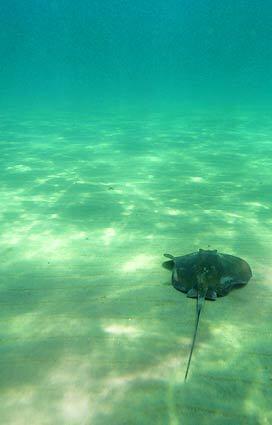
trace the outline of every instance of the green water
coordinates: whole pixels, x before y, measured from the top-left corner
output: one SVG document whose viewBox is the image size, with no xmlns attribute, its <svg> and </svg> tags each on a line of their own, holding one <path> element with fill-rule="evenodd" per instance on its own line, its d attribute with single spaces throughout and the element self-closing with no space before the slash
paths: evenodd
<svg viewBox="0 0 272 425">
<path fill-rule="evenodd" d="M 4 424 L 156 425 L 235 424 L 271 424 L 271 250 L 271 219 L 272 149 L 271 98 L 272 38 L 270 27 L 271 6 L 268 1 L 260 2 L 168 1 L 130 2 L 112 1 L 97 2 L 43 1 L 11 2 L 2 5 L 2 29 L 0 81 L 0 237 L 1 269 L 0 418 Z M 213 302 L 205 302 L 188 380 L 183 383 L 194 325 L 195 302 L 172 288 L 170 272 L 161 267 L 164 252 L 181 255 L 208 247 L 245 258 L 253 269 L 253 278 L 247 286 Z"/>
</svg>

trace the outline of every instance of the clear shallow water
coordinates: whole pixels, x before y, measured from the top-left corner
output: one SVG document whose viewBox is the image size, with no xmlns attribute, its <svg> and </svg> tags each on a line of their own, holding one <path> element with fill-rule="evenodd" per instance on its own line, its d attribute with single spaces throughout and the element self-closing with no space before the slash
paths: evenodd
<svg viewBox="0 0 272 425">
<path fill-rule="evenodd" d="M 200 420 L 205 423 L 270 423 L 269 387 L 271 363 L 269 319 L 271 300 L 270 278 L 271 242 L 269 235 L 271 220 L 270 190 L 271 170 L 270 119 L 264 115 L 218 116 L 206 113 L 197 115 L 171 117 L 157 114 L 146 119 L 114 115 L 84 117 L 75 121 L 66 117 L 15 119 L 2 117 L 1 170 L 1 318 L 2 326 L 1 361 L 3 366 L 1 416 L 6 423 L 27 423 L 30 419 L 36 423 L 122 424 L 178 423 L 193 424 Z M 193 330 L 195 304 L 170 286 L 170 273 L 161 267 L 163 252 L 182 254 L 209 246 L 224 252 L 238 254 L 248 260 L 254 271 L 254 278 L 247 287 L 205 306 L 188 383 L 184 384 L 183 379 Z"/>
<path fill-rule="evenodd" d="M 0 416 L 3 423 L 15 425 L 30 424 L 138 425 L 161 424 L 268 424 L 272 422 L 270 403 L 271 363 L 270 331 L 271 293 L 271 133 L 271 3 L 232 1 L 223 6 L 210 1 L 156 2 L 81 1 L 77 3 L 57 1 L 34 1 L 3 4 L 0 82 L 0 171 L 1 333 L 0 360 L 2 366 Z M 161 267 L 164 252 L 180 255 L 200 249 L 209 247 L 245 258 L 253 269 L 254 277 L 248 286 L 204 307 L 188 382 L 184 385 L 184 375 L 193 331 L 195 304 L 170 286 L 170 272 Z"/>
</svg>

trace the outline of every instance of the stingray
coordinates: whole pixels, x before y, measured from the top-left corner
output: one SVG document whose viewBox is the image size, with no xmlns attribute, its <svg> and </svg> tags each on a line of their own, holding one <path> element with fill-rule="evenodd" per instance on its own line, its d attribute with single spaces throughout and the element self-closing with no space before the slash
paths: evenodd
<svg viewBox="0 0 272 425">
<path fill-rule="evenodd" d="M 252 276 L 252 272 L 250 267 L 246 261 L 238 257 L 228 254 L 220 253 L 216 250 L 207 250 L 199 249 L 199 251 L 185 255 L 176 257 L 170 254 L 163 255 L 171 260 L 163 263 L 164 268 L 172 270 L 172 283 L 174 288 L 182 292 L 187 293 L 187 297 L 193 298 L 197 298 L 196 309 L 196 319 L 193 337 L 189 357 L 185 374 L 185 381 L 187 379 L 196 338 L 201 311 L 206 299 L 215 301 L 219 297 L 227 295 L 232 289 L 246 285 Z"/>
</svg>

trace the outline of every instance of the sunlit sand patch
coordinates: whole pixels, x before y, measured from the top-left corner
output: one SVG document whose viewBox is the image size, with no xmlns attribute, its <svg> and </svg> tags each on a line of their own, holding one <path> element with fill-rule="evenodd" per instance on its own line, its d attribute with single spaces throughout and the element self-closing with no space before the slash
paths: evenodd
<svg viewBox="0 0 272 425">
<path fill-rule="evenodd" d="M 180 210 L 171 208 L 167 208 L 166 210 L 165 208 L 165 212 L 167 215 L 174 216 L 184 215 L 184 213 Z"/>
<path fill-rule="evenodd" d="M 255 202 L 251 201 L 252 202 L 244 202 L 244 204 L 250 206 L 258 208 L 270 209 L 270 207 L 264 204 L 259 202 Z"/>
<path fill-rule="evenodd" d="M 20 338 L 23 334 L 25 339 L 32 335 L 37 333 L 38 331 L 36 328 L 37 323 L 36 322 L 36 316 L 32 314 L 27 313 L 25 314 L 20 314 L 11 318 L 9 325 L 9 334 L 10 336 Z"/>
<path fill-rule="evenodd" d="M 54 219 L 55 219 L 59 218 L 59 214 L 53 213 L 54 214 L 50 214 L 49 217 L 49 218 Z"/>
<path fill-rule="evenodd" d="M 41 178 L 39 177 L 35 179 L 34 178 L 34 182 L 38 184 L 43 184 L 47 183 L 50 179 L 50 177 Z"/>
<path fill-rule="evenodd" d="M 115 373 L 104 377 L 101 381 L 97 380 L 95 386 L 93 385 L 91 364 L 95 366 L 96 362 L 92 361 L 84 362 L 82 357 L 73 356 L 63 360 L 55 367 L 43 382 L 43 386 L 49 389 L 53 386 L 59 390 L 59 396 L 54 400 L 53 405 L 57 420 L 76 423 L 83 421 L 93 419 L 101 413 L 105 414 L 110 414 L 114 403 L 121 401 L 126 394 L 125 392 L 134 382 L 155 380 L 169 382 L 169 378 L 172 380 L 174 375 L 177 380 L 177 372 L 181 367 L 182 359 L 178 356 L 171 356 L 159 363 L 155 363 L 152 367 L 147 367 L 142 370 L 138 371 L 119 375 Z M 30 390 L 24 401 L 24 407 L 32 406 L 37 393 Z M 35 423 L 38 425 L 43 422 L 34 409 L 30 416 L 35 418 Z M 18 402 L 18 398 L 14 392 L 12 399 Z"/>
<path fill-rule="evenodd" d="M 172 355 L 168 356 L 160 362 L 149 368 L 139 374 L 141 379 L 146 380 L 152 380 L 156 379 L 159 381 L 168 381 L 170 377 L 172 377 L 173 372 L 177 376 L 183 371 L 182 366 L 184 360 L 181 354 L 177 355 Z"/>
<path fill-rule="evenodd" d="M 159 222 L 155 224 L 155 226 L 156 228 L 164 230 L 164 229 L 168 229 L 169 227 L 169 223 L 165 222 Z M 157 213 L 159 211 L 153 211 Z"/>
<path fill-rule="evenodd" d="M 262 285 L 266 286 L 265 287 L 265 291 L 267 291 L 272 292 L 271 278 L 272 274 L 272 267 L 260 267 L 259 271 L 261 271 L 262 281 Z"/>
<path fill-rule="evenodd" d="M 69 337 L 74 335 L 83 336 L 89 333 L 89 322 L 90 321 L 74 317 L 68 317 L 65 315 L 56 315 L 52 321 L 52 316 L 43 315 L 42 309 L 34 314 L 32 313 L 26 313 L 18 314 L 10 320 L 8 332 L 11 337 L 21 339 L 34 339 L 38 341 L 45 338 L 65 336 Z"/>
<path fill-rule="evenodd" d="M 115 194 L 123 194 L 124 193 L 123 189 L 118 188 L 114 189 L 116 190 L 110 191 L 110 193 Z"/>
<path fill-rule="evenodd" d="M 243 216 L 238 214 L 225 212 L 223 211 L 219 212 L 218 210 L 218 214 L 223 216 L 226 223 L 232 224 L 237 222 L 238 220 L 243 219 Z"/>
<path fill-rule="evenodd" d="M 90 361 L 86 362 L 83 361 L 82 357 L 70 355 L 72 356 L 64 358 L 56 366 L 47 377 L 44 385 L 50 388 L 52 386 L 59 388 L 59 397 L 55 400 L 54 407 L 58 420 L 63 421 L 59 423 L 85 423 L 86 418 L 90 421 L 97 412 L 99 397 L 97 389 L 94 393 L 90 392 L 91 381 L 90 370 Z"/>
<path fill-rule="evenodd" d="M 64 261 L 69 261 L 74 255 L 78 255 L 77 248 L 74 244 L 74 242 L 85 240 L 88 236 L 88 233 L 84 231 L 78 231 L 75 229 L 68 229 L 62 234 L 56 234 L 54 230 L 51 227 L 54 219 L 57 224 L 58 214 L 53 214 L 48 216 L 48 226 L 43 227 L 44 223 L 40 220 L 35 219 L 35 216 L 28 215 L 24 218 L 28 221 L 23 224 L 13 227 L 12 229 L 8 228 L 0 234 L 0 244 L 4 246 L 13 246 L 22 244 L 23 250 L 20 254 L 20 259 L 23 260 L 47 258 L 49 255 L 54 257 L 54 259 Z M 97 232 L 92 235 L 93 242 L 99 241 L 99 235 L 101 238 L 101 232 Z M 106 241 L 114 235 L 110 230 L 109 233 L 105 235 Z"/>
<path fill-rule="evenodd" d="M 68 261 L 74 253 L 71 248 L 67 247 L 67 243 L 66 238 L 55 238 L 54 235 L 46 234 L 37 234 L 33 233 L 29 235 L 25 235 L 21 234 L 19 236 L 21 241 L 24 240 L 23 250 L 20 254 L 20 260 L 47 259 L 49 255 L 51 257 L 52 255 L 55 259 Z"/>
<path fill-rule="evenodd" d="M 194 177 L 190 177 L 190 181 L 192 181 L 194 183 L 204 183 L 205 181 L 206 180 L 202 177 L 196 176 L 192 176 Z"/>
<path fill-rule="evenodd" d="M 87 233 L 84 231 L 79 231 L 77 232 L 76 232 L 69 234 L 69 239 L 72 240 L 81 240 L 87 237 Z"/>
<path fill-rule="evenodd" d="M 105 380 L 104 385 L 104 391 L 101 393 L 105 398 L 112 393 L 113 389 L 119 393 L 119 397 L 123 395 L 126 387 L 134 382 L 145 381 L 151 381 L 156 380 L 160 382 L 164 381 L 169 383 L 169 379 L 173 379 L 173 375 L 177 378 L 181 378 L 181 374 L 179 372 L 182 368 L 183 358 L 179 355 L 175 356 L 171 355 L 173 356 L 169 356 L 160 363 L 154 363 L 154 365 L 143 369 L 134 373 L 128 373 L 124 375 L 112 377 Z"/>
<path fill-rule="evenodd" d="M 130 204 L 126 206 L 126 210 L 132 210 L 136 207 L 135 206 L 134 204 Z"/>
<path fill-rule="evenodd" d="M 104 327 L 104 331 L 107 333 L 114 335 L 123 336 L 130 338 L 134 338 L 139 336 L 143 334 L 143 331 L 138 328 L 134 326 L 111 324 L 113 325 L 106 326 Z"/>
<path fill-rule="evenodd" d="M 240 214 L 235 213 L 225 212 L 224 214 L 227 216 L 235 218 L 242 218 L 244 217 Z"/>
<path fill-rule="evenodd" d="M 208 209 L 203 209 L 203 213 L 208 215 L 212 215 L 217 214 L 217 211 L 216 210 Z"/>
<path fill-rule="evenodd" d="M 247 397 L 244 401 L 244 405 L 245 411 L 249 418 L 250 417 L 254 417 L 259 419 L 254 423 L 258 423 L 264 425 L 270 425 L 272 422 L 272 414 L 271 409 L 268 410 L 264 408 L 265 404 L 263 406 L 261 394 L 262 394 L 261 388 L 257 385 L 250 385 L 252 386 L 248 387 L 248 392 Z M 258 400 L 258 402 L 255 401 Z"/>
<path fill-rule="evenodd" d="M 106 228 L 105 230 L 104 228 L 103 234 L 101 238 L 105 245 L 110 245 L 110 244 L 115 236 L 116 236 L 116 230 L 113 228 Z"/>
<path fill-rule="evenodd" d="M 236 233 L 234 229 L 220 229 L 219 228 L 218 233 L 220 233 L 221 237 L 229 239 L 233 239 L 233 241 L 236 235 Z"/>
<path fill-rule="evenodd" d="M 47 239 L 42 248 L 42 250 L 45 254 L 52 253 L 53 253 L 60 250 L 59 249 L 63 246 L 63 241 L 60 239 L 56 239 L 53 237 L 44 238 Z M 26 253 L 25 257 L 27 258 L 31 258 L 36 256 L 35 253 L 35 249 L 34 251 Z"/>
<path fill-rule="evenodd" d="M 7 167 L 7 171 L 8 170 L 19 172 L 23 172 L 21 173 L 27 172 L 31 170 L 31 167 L 21 164 L 17 164 L 17 165 Z"/>
<path fill-rule="evenodd" d="M 88 392 L 85 392 L 77 386 L 66 391 L 58 407 L 58 409 L 62 415 L 63 419 L 69 421 L 69 423 L 76 421 L 76 423 L 80 423 L 77 421 L 85 421 L 91 412 L 90 411 L 91 406 L 90 405 L 90 401 Z"/>
<path fill-rule="evenodd" d="M 10 412 L 9 416 L 10 420 L 9 423 L 13 425 L 22 425 L 28 423 L 30 417 L 32 423 L 36 425 L 41 425 L 45 423 L 46 413 L 36 408 L 37 393 L 34 388 L 29 385 L 24 385 L 22 388 L 20 385 L 18 389 L 13 389 L 1 395 L 1 410 L 5 411 L 6 409 Z"/>
<path fill-rule="evenodd" d="M 169 382 L 169 379 L 180 380 L 182 377 L 179 371 L 182 370 L 181 365 L 183 362 L 182 356 L 178 355 L 176 356 L 171 356 L 158 363 L 154 362 L 153 367 L 147 367 L 139 371 L 118 375 L 108 377 L 104 379 L 96 398 L 96 402 L 97 414 L 101 409 L 105 410 L 108 405 L 108 402 L 113 402 L 112 396 L 114 395 L 115 402 L 122 399 L 125 395 L 127 388 L 135 382 L 139 383 L 139 381 L 152 381 L 156 380 L 159 382 Z"/>
<path fill-rule="evenodd" d="M 131 215 L 133 210 L 134 210 L 135 206 L 134 204 L 130 204 L 125 206 L 125 211 L 122 212 L 122 215 L 126 215 L 127 216 Z"/>
<path fill-rule="evenodd" d="M 2 243 L 3 241 L 4 245 L 16 245 L 20 243 L 22 238 L 21 236 L 12 234 L 11 235 L 4 237 L 2 235 L 1 240 Z"/>
<path fill-rule="evenodd" d="M 240 349 L 242 341 L 242 335 L 237 326 L 235 326 L 231 324 L 224 323 L 223 325 L 217 324 L 217 326 L 211 327 L 210 332 L 214 335 L 215 339 L 217 337 L 222 337 L 223 334 L 224 336 L 224 341 L 226 342 L 225 345 L 228 346 L 231 351 L 232 351 L 232 349 L 236 350 Z"/>
<path fill-rule="evenodd" d="M 85 146 L 84 149 L 94 151 L 92 150 L 96 150 L 96 145 L 90 145 L 92 144 Z"/>
<path fill-rule="evenodd" d="M 154 261 L 155 257 L 147 254 L 140 254 L 138 255 L 137 255 L 132 259 L 128 261 L 123 265 L 122 270 L 124 272 L 128 273 L 137 271 L 139 269 L 148 269 L 154 267 Z"/>
</svg>

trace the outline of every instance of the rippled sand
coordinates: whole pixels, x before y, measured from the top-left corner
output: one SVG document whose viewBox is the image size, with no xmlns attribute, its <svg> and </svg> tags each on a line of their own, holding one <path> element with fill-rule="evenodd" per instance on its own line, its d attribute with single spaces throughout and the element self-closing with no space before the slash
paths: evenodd
<svg viewBox="0 0 272 425">
<path fill-rule="evenodd" d="M 1 274 L 1 394 L 0 415 L 2 424 L 39 424 L 122 425 L 271 424 L 271 359 L 272 243 L 271 239 L 272 127 L 270 114 L 246 113 L 216 117 L 212 113 L 138 116 L 111 114 L 76 118 L 65 116 L 15 118 L 2 115 L 1 120 L 0 152 Z M 194 324 L 195 304 L 170 286 L 170 273 L 161 267 L 164 252 L 180 255 L 199 249 L 209 247 L 245 258 L 253 269 L 254 277 L 248 286 L 212 303 L 206 301 L 187 384 L 183 382 Z"/>
</svg>

